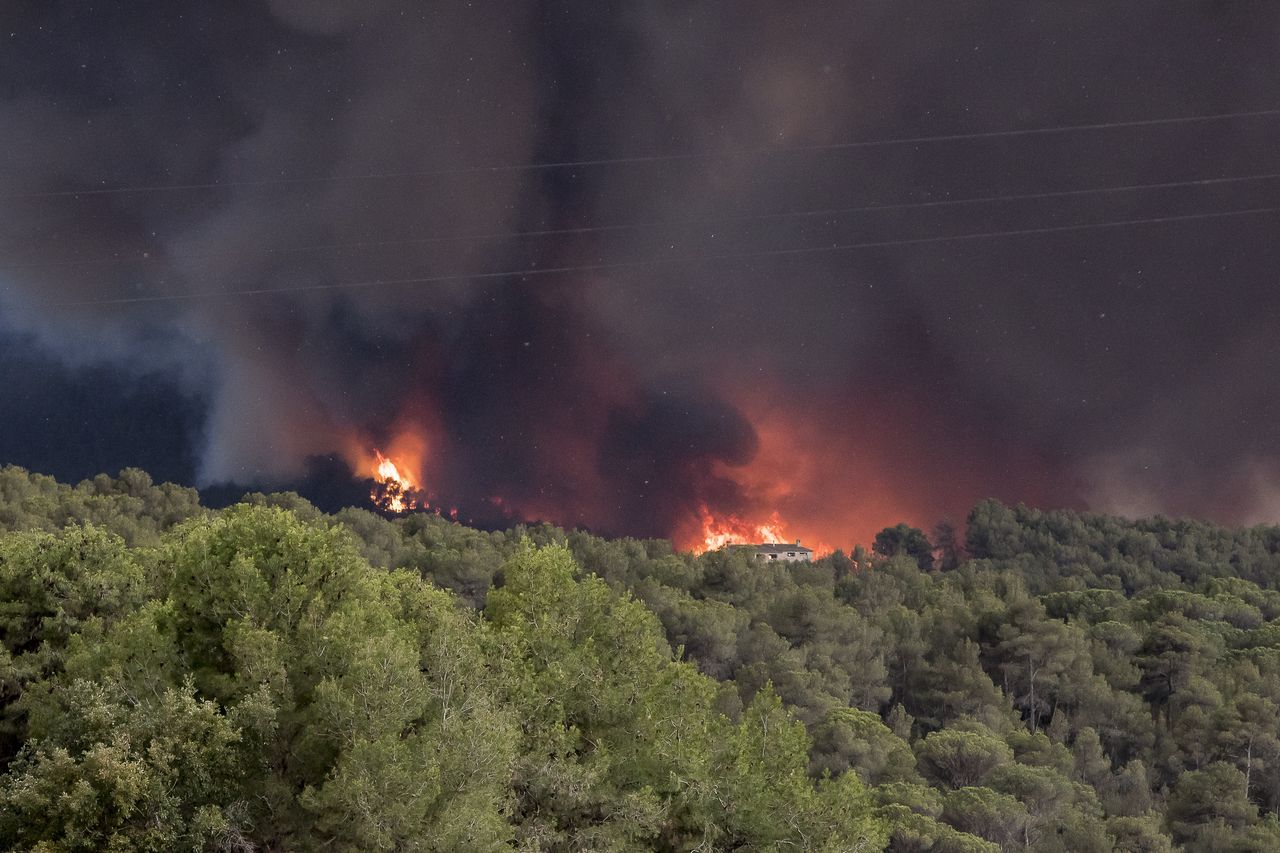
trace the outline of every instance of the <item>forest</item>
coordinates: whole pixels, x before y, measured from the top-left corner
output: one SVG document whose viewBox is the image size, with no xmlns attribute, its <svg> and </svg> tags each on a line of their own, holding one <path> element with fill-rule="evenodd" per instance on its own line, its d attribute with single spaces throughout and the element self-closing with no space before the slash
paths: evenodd
<svg viewBox="0 0 1280 853">
<path fill-rule="evenodd" d="M 295 494 L 253 494 L 226 510 L 202 508 L 197 492 L 130 470 L 71 486 L 10 466 L 0 470 L 0 849 L 28 851 L 931 851 L 957 853 L 1012 851 L 1278 851 L 1280 843 L 1280 527 L 1232 529 L 1189 520 L 1122 518 L 981 502 L 963 523 L 924 532 L 901 524 L 878 535 L 872 547 L 793 565 L 761 563 L 731 549 L 694 557 L 661 540 L 611 540 L 541 524 L 481 532 L 426 512 L 388 518 L 356 507 L 325 515 Z"/>
</svg>

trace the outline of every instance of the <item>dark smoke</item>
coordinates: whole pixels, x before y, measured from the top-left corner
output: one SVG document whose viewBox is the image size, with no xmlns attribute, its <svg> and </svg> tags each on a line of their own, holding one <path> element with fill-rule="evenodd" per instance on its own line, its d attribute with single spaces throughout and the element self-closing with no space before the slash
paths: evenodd
<svg viewBox="0 0 1280 853">
<path fill-rule="evenodd" d="M 1199 213 L 1276 204 L 1280 181 L 781 220 L 734 216 L 1280 172 L 1274 118 L 823 152 L 742 154 L 835 142 L 1231 112 L 1277 106 L 1273 39 L 1280 11 L 1270 4 L 939 4 L 922 0 L 847 4 L 512 2 L 500 6 L 285 0 L 239 4 L 138 2 L 103 6 L 22 0 L 7 6 L 0 63 L 0 328 L 49 381 L 8 395 L 27 414 L 4 423 L 5 458 L 73 478 L 127 463 L 202 484 L 300 488 L 331 504 L 367 491 L 339 457 L 352 434 L 383 442 L 406 422 L 430 428 L 429 489 L 464 515 L 510 512 L 618 533 L 669 534 L 703 502 L 721 511 L 769 509 L 758 479 L 797 479 L 784 508 L 840 545 L 901 517 L 925 525 L 982 497 L 1255 520 L 1280 513 L 1280 398 L 1276 394 L 1274 217 L 1261 216 L 815 255 L 629 267 L 553 276 L 324 289 L 328 285 L 503 270 L 592 265 Z M 708 158 L 531 171 L 446 171 L 465 167 L 694 152 Z M 97 306 L 92 300 L 284 288 L 295 292 Z M 662 227 L 517 238 L 494 234 L 661 222 Z M 97 188 L 195 184 L 216 188 L 88 194 Z M 145 411 L 147 429 L 119 429 L 120 411 Z M 99 444 L 67 451 L 95 423 Z M 791 434 L 787 459 L 766 458 Z"/>
</svg>

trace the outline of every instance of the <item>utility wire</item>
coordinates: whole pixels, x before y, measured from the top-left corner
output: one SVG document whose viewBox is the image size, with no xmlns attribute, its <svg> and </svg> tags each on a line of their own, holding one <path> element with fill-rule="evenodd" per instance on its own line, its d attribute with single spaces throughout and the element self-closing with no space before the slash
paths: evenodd
<svg viewBox="0 0 1280 853">
<path fill-rule="evenodd" d="M 0 263 L 0 270 L 6 270 L 103 265 L 149 261 L 154 259 L 186 261 L 248 256 L 258 253 L 269 255 L 297 254 L 321 251 L 528 238 L 648 230 L 695 225 L 714 225 L 754 221 L 770 221 L 886 211 L 940 208 L 970 204 L 983 204 L 1113 194 L 1150 190 L 1210 186 L 1280 179 L 1280 172 L 1259 174 L 1029 193 L 829 208 L 619 224 L 385 240 L 356 241 L 277 248 L 270 247 L 187 254 L 167 257 L 159 255 L 116 255 L 85 259 Z"/>
<path fill-rule="evenodd" d="M 117 186 L 33 192 L 0 192 L 0 199 L 71 197 L 208 190 L 213 189 L 331 183 L 490 173 L 543 171 L 568 168 L 616 166 L 668 162 L 748 158 L 794 153 L 813 153 L 893 146 L 1037 136 L 1112 129 L 1154 127 L 1228 120 L 1272 117 L 1280 115 L 1280 108 L 1203 115 L 977 132 L 887 138 L 812 145 L 788 146 L 731 152 L 662 154 L 604 158 L 370 173 L 336 176 L 287 177 L 196 183 Z"/>
<path fill-rule="evenodd" d="M 968 241 L 1183 222 L 1279 213 L 1279 206 L 1070 225 L 830 245 L 821 246 L 642 260 L 491 272 L 463 273 L 421 277 L 342 282 L 284 287 L 198 292 L 45 303 L 49 307 L 107 306 L 257 296 L 329 290 L 360 289 L 389 286 L 532 277 L 582 272 L 595 272 L 661 266 L 845 252 L 868 249 Z"/>
</svg>

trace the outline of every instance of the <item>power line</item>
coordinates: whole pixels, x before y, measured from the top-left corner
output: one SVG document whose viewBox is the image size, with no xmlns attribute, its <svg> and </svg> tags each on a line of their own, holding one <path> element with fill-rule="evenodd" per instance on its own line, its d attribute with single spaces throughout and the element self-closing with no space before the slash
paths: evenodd
<svg viewBox="0 0 1280 853">
<path fill-rule="evenodd" d="M 1273 117 L 1280 114 L 1278 108 L 1205 115 L 1054 126 L 1048 127 L 887 138 L 812 145 L 789 146 L 718 153 L 680 153 L 526 163 L 370 173 L 341 176 L 286 177 L 198 183 L 137 185 L 31 192 L 0 193 L 0 200 L 192 191 L 227 188 L 295 185 L 509 172 L 522 172 L 574 168 L 638 165 L 651 163 L 748 158 L 794 153 L 812 153 L 905 145 L 1050 135 L 1101 130 L 1152 127 L 1241 119 Z"/>
<path fill-rule="evenodd" d="M 79 307 L 121 305 L 270 295 L 328 290 L 361 289 L 373 287 L 532 277 L 580 272 L 591 272 L 722 261 L 734 261 L 852 251 L 868 249 L 967 241 L 1170 223 L 1280 213 L 1280 207 L 1258 207 L 1247 209 L 1023 229 L 866 242 L 821 246 L 642 260 L 492 272 L 465 273 L 393 279 L 375 279 L 363 281 L 224 291 L 213 291 L 45 303 L 49 307 Z"/>
<path fill-rule="evenodd" d="M 1280 179 L 1280 172 L 1258 174 L 1041 192 L 840 207 L 661 221 L 443 236 L 390 240 L 356 241 L 277 248 L 245 249 L 179 255 L 168 259 L 186 261 L 248 256 L 260 252 L 267 255 L 280 255 L 335 250 L 417 245 L 647 230 L 694 225 L 712 225 L 753 221 L 768 221 L 875 212 L 939 208 L 971 204 L 981 204 L 1113 194 L 1161 189 L 1199 187 Z M 0 264 L 0 270 L 11 270 L 102 265 L 147 261 L 152 259 L 149 253 L 141 257 L 134 255 Z"/>
</svg>

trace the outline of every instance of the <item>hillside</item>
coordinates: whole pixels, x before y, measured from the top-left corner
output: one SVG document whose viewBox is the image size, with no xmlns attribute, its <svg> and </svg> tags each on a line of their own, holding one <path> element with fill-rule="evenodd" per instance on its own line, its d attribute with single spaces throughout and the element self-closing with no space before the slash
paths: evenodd
<svg viewBox="0 0 1280 853">
<path fill-rule="evenodd" d="M 1230 530 L 1198 522 L 1124 519 L 981 503 L 969 517 L 963 551 L 935 562 L 910 531 L 882 536 L 877 553 L 835 554 L 807 565 L 757 564 L 739 553 L 679 554 L 666 541 L 612 540 L 540 526 L 482 533 L 425 513 L 388 519 L 357 508 L 325 516 L 295 495 L 256 495 L 225 511 L 204 510 L 194 492 L 131 471 L 70 486 L 8 467 L 0 480 L 0 848 L 20 850 L 536 850 L 1251 851 L 1280 849 L 1280 528 Z"/>
</svg>

